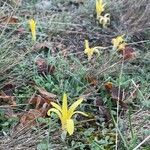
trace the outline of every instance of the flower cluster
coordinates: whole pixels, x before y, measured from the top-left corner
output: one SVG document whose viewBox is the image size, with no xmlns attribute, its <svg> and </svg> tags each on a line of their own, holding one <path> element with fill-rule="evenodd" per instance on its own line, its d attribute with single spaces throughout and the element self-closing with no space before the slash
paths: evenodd
<svg viewBox="0 0 150 150">
<path fill-rule="evenodd" d="M 113 45 L 112 47 L 114 51 L 115 50 L 119 51 L 124 50 L 127 45 L 127 43 L 125 41 L 124 36 L 126 35 L 121 35 L 117 36 L 117 37 L 112 39 L 111 41 Z M 90 60 L 91 60 L 92 57 L 95 52 L 99 57 L 100 54 L 99 49 L 107 49 L 108 47 L 102 47 L 98 46 L 90 48 L 89 45 L 89 44 L 88 40 L 85 40 L 85 47 L 84 52 L 87 56 L 89 61 Z M 110 47 L 112 46 L 108 46 Z"/>
<path fill-rule="evenodd" d="M 101 25 L 102 23 L 102 27 L 104 28 L 108 27 L 106 26 L 110 24 L 110 15 L 111 14 L 107 13 L 103 15 L 101 14 L 105 11 L 105 7 L 106 3 L 105 5 L 102 0 L 96 0 L 96 10 L 97 20 L 98 20 Z"/>
</svg>

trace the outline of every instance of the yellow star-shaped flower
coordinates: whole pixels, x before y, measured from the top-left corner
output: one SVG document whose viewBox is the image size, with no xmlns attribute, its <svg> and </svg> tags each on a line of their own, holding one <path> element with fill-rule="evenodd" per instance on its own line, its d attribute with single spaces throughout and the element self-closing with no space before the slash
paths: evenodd
<svg viewBox="0 0 150 150">
<path fill-rule="evenodd" d="M 47 113 L 49 117 L 51 114 L 51 112 L 53 112 L 57 114 L 61 122 L 63 132 L 64 131 L 66 131 L 70 134 L 68 135 L 72 135 L 74 131 L 74 119 L 73 121 L 72 116 L 76 114 L 80 114 L 85 116 L 89 116 L 83 112 L 79 111 L 75 111 L 78 106 L 83 102 L 83 98 L 81 98 L 76 101 L 69 107 L 68 108 L 67 99 L 67 94 L 64 93 L 63 96 L 62 106 L 61 106 L 54 102 L 51 102 L 51 104 L 53 107 L 54 108 L 50 108 Z"/>
<path fill-rule="evenodd" d="M 113 49 L 119 50 L 124 49 L 127 44 L 126 44 L 124 39 L 124 35 L 120 35 L 122 36 L 117 36 L 117 37 L 112 39 Z"/>
<path fill-rule="evenodd" d="M 89 44 L 88 40 L 85 40 L 85 48 L 84 53 L 87 54 L 88 58 L 88 60 L 92 60 L 91 59 L 94 53 L 97 53 L 99 56 L 99 53 L 98 49 L 93 47 L 94 48 L 90 48 L 89 45 Z"/>
</svg>

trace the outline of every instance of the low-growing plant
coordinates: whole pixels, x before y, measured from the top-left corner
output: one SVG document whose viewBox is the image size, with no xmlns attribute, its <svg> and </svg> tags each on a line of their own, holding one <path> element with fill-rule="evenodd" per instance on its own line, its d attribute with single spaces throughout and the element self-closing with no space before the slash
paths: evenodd
<svg viewBox="0 0 150 150">
<path fill-rule="evenodd" d="M 49 117 L 51 112 L 55 112 L 58 116 L 61 121 L 62 127 L 62 129 L 65 133 L 66 131 L 70 134 L 68 135 L 72 135 L 74 131 L 74 123 L 73 119 L 71 119 L 73 115 L 77 114 L 81 114 L 85 116 L 87 116 L 86 114 L 80 111 L 75 111 L 75 110 L 78 106 L 78 104 L 79 106 L 81 102 L 82 104 L 83 98 L 81 98 L 75 102 L 68 108 L 67 99 L 67 95 L 65 94 L 64 93 L 62 103 L 62 107 L 57 104 L 53 102 L 51 102 L 51 105 L 55 108 L 50 108 L 52 109 L 48 110 L 47 115 L 48 113 Z"/>
</svg>

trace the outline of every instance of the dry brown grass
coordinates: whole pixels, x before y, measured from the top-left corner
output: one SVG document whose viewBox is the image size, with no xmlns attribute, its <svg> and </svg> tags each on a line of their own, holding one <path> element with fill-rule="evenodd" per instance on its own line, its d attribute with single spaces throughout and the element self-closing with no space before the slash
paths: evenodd
<svg viewBox="0 0 150 150">
<path fill-rule="evenodd" d="M 150 29 L 150 8 L 150 1 L 148 0 L 138 0 L 140 1 L 134 0 L 111 0 L 110 2 L 110 6 L 112 7 L 109 7 L 111 14 L 116 22 L 114 24 L 115 29 L 119 32 L 123 32 L 129 35 L 133 35 L 139 33 L 139 32 L 143 32 L 146 30 Z"/>
</svg>

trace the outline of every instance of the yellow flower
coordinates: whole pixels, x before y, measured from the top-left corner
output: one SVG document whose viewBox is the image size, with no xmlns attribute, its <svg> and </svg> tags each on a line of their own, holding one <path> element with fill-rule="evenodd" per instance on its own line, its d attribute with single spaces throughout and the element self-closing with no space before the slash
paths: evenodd
<svg viewBox="0 0 150 150">
<path fill-rule="evenodd" d="M 116 38 L 112 39 L 113 49 L 115 49 L 120 50 L 125 48 L 126 44 L 124 39 L 124 35 L 120 35 L 122 36 L 117 36 Z"/>
<path fill-rule="evenodd" d="M 97 53 L 99 56 L 99 50 L 98 52 L 97 48 L 91 48 L 90 49 L 88 40 L 85 40 L 85 48 L 84 53 L 87 54 L 88 58 L 88 60 L 92 60 L 91 59 L 94 53 Z"/>
<path fill-rule="evenodd" d="M 29 21 L 29 25 L 31 30 L 32 36 L 33 41 L 36 41 L 36 22 L 32 19 L 30 20 Z"/>
<path fill-rule="evenodd" d="M 106 28 L 109 23 L 110 25 L 110 14 L 106 13 L 108 14 L 103 15 L 105 16 L 100 16 L 99 23 L 102 24 L 103 28 Z"/>
<path fill-rule="evenodd" d="M 124 50 L 127 44 L 125 42 L 119 45 L 117 50 Z"/>
<path fill-rule="evenodd" d="M 57 104 L 53 102 L 51 102 L 51 104 L 54 108 L 49 109 L 47 113 L 50 117 L 50 113 L 53 112 L 55 112 L 58 116 L 61 121 L 62 126 L 62 130 L 66 131 L 70 134 L 68 135 L 72 135 L 74 131 L 74 123 L 73 119 L 71 119 L 73 115 L 79 113 L 77 114 L 81 114 L 85 116 L 89 116 L 88 115 L 80 111 L 75 111 L 75 110 L 78 106 L 81 102 L 82 104 L 83 98 L 81 98 L 75 102 L 69 107 L 71 108 L 68 108 L 67 101 L 67 96 L 64 92 L 63 97 L 62 107 Z"/>
<path fill-rule="evenodd" d="M 104 5 L 102 0 L 96 0 L 96 9 L 97 19 L 98 19 L 100 15 L 101 17 L 102 12 L 105 10 L 104 6 L 105 8 L 105 3 Z"/>
</svg>

